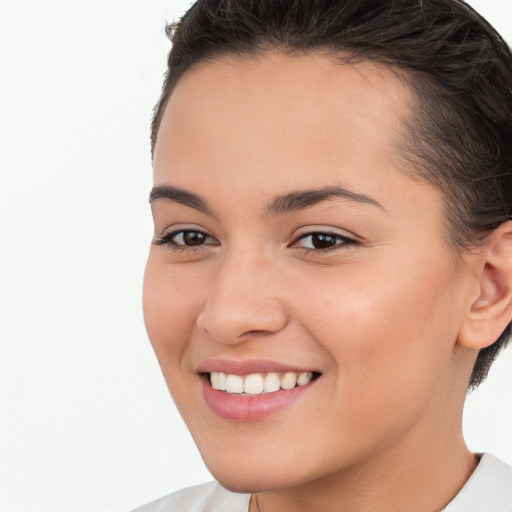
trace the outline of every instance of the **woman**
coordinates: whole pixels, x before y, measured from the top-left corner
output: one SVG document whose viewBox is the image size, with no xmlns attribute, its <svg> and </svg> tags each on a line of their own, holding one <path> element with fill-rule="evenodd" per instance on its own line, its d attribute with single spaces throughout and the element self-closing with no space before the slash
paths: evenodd
<svg viewBox="0 0 512 512">
<path fill-rule="evenodd" d="M 171 32 L 173 42 L 167 76 L 153 122 L 154 187 L 150 198 L 156 229 L 145 276 L 144 307 L 147 331 L 173 397 L 216 483 L 185 490 L 145 507 L 141 511 L 428 511 L 508 511 L 512 509 L 512 469 L 492 456 L 469 453 L 462 435 L 461 418 L 466 391 L 482 383 L 496 354 L 509 338 L 512 304 L 512 55 L 500 36 L 461 0 L 412 1 L 198 0 Z"/>
</svg>

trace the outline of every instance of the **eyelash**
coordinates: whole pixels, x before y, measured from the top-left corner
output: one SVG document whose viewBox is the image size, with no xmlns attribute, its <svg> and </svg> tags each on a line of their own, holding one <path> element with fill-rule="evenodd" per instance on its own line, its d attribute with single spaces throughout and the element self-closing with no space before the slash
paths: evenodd
<svg viewBox="0 0 512 512">
<path fill-rule="evenodd" d="M 203 243 L 196 246 L 192 245 L 186 245 L 185 243 L 179 244 L 172 240 L 179 235 L 185 236 L 188 234 L 193 234 L 202 236 L 206 239 L 213 239 L 215 238 L 199 230 L 187 229 L 182 229 L 171 232 L 165 234 L 161 236 L 156 237 L 154 243 L 158 246 L 167 245 L 170 250 L 177 251 L 193 251 L 204 250 L 204 247 L 206 244 Z M 207 244 L 210 245 L 220 245 L 217 243 L 212 244 Z"/>
<path fill-rule="evenodd" d="M 288 247 L 295 247 L 306 253 L 311 253 L 320 254 L 332 251 L 342 247 L 350 247 L 360 244 L 357 240 L 348 237 L 337 233 L 325 231 L 311 231 L 303 234 L 297 237 Z M 173 239 L 179 235 L 183 238 L 188 234 L 198 235 L 205 238 L 204 240 L 210 239 L 214 240 L 216 239 L 212 236 L 199 230 L 185 229 L 180 229 L 155 238 L 154 244 L 158 246 L 166 245 L 173 251 L 186 251 L 191 252 L 204 250 L 205 245 L 214 246 L 219 245 L 219 242 L 206 244 L 202 243 L 195 246 L 186 244 L 184 238 L 182 243 L 176 243 Z M 322 237 L 337 242 L 328 247 L 301 247 L 296 244 L 302 240 L 311 237 Z"/>
<path fill-rule="evenodd" d="M 313 253 L 320 254 L 332 251 L 342 247 L 350 247 L 360 244 L 357 240 L 351 238 L 334 232 L 322 231 L 312 231 L 301 235 L 297 238 L 295 240 L 289 247 L 295 247 L 299 241 L 304 240 L 310 237 L 320 237 L 329 238 L 337 242 L 332 245 L 324 248 L 316 247 L 297 247 L 301 250 L 307 253 Z"/>
</svg>

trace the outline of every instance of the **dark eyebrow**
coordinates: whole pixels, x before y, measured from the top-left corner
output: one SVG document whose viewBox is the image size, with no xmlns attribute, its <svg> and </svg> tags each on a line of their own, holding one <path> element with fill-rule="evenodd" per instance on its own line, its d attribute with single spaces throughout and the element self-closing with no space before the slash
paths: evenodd
<svg viewBox="0 0 512 512">
<path fill-rule="evenodd" d="M 339 186 L 330 186 L 325 188 L 292 192 L 278 197 L 267 207 L 267 212 L 273 215 L 279 215 L 293 211 L 305 209 L 321 202 L 336 198 L 343 198 L 358 203 L 373 205 L 385 211 L 383 206 L 376 200 L 369 196 L 355 192 Z"/>
<path fill-rule="evenodd" d="M 157 185 L 151 191 L 149 197 L 150 204 L 157 200 L 163 199 L 176 202 L 192 208 L 211 216 L 214 215 L 212 208 L 208 205 L 206 201 L 196 194 L 176 187 L 165 185 Z"/>
</svg>

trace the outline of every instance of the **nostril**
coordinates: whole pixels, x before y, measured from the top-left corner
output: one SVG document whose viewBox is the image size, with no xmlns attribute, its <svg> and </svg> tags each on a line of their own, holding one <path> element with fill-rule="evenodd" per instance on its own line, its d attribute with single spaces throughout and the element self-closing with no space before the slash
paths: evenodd
<svg viewBox="0 0 512 512">
<path fill-rule="evenodd" d="M 273 331 L 261 330 L 249 330 L 235 336 L 232 341 L 235 342 L 242 342 L 246 340 L 271 335 Z M 204 327 L 199 328 L 207 335 L 212 338 L 216 339 L 208 329 Z M 220 341 L 226 341 L 225 337 L 221 339 L 217 339 Z"/>
<path fill-rule="evenodd" d="M 247 336 L 255 337 L 264 335 L 268 335 L 271 334 L 271 331 L 261 330 L 249 330 L 242 334 L 240 337 Z"/>
<path fill-rule="evenodd" d="M 235 297 L 225 289 L 222 293 L 218 292 L 210 297 L 204 308 L 197 317 L 196 324 L 198 331 L 206 334 L 209 338 L 220 342 L 233 344 L 270 335 L 283 329 L 287 322 L 287 315 L 282 305 L 269 300 L 260 300 Z"/>
</svg>

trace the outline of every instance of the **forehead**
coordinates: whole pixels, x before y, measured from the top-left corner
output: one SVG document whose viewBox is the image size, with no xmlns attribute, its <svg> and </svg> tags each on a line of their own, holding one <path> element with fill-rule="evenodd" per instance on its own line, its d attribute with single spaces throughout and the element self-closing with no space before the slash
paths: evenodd
<svg viewBox="0 0 512 512">
<path fill-rule="evenodd" d="M 398 75 L 380 65 L 370 63 L 348 64 L 320 55 L 288 55 L 271 53 L 251 59 L 228 58 L 201 63 L 190 69 L 182 76 L 168 102 L 158 134 L 154 162 L 155 184 L 167 182 L 172 178 L 173 184 L 186 186 L 189 179 L 199 178 L 204 186 L 218 185 L 218 171 L 232 175 L 233 179 L 253 180 L 255 186 L 269 178 L 279 188 L 278 178 L 286 171 L 294 176 L 296 186 L 308 186 L 321 175 L 321 169 L 338 169 L 340 181 L 364 180 L 372 173 L 390 168 L 396 169 L 400 164 L 395 142 L 400 138 L 401 120 L 408 111 L 413 95 Z"/>
</svg>

